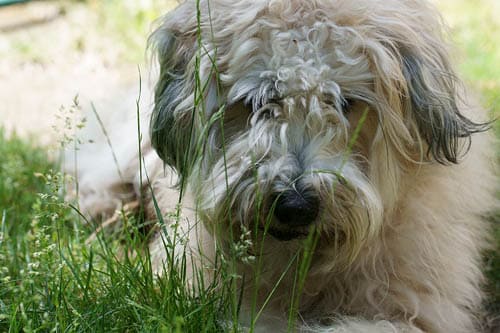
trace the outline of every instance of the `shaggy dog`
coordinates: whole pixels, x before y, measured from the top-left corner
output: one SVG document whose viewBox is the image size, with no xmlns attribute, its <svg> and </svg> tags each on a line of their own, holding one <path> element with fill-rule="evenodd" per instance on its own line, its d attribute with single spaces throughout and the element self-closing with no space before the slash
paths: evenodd
<svg viewBox="0 0 500 333">
<path fill-rule="evenodd" d="M 481 252 L 487 245 L 487 226 L 482 216 L 494 206 L 491 140 L 485 132 L 485 112 L 472 102 L 451 68 L 440 16 L 424 0 L 187 0 L 166 16 L 150 39 L 160 67 L 150 122 L 150 140 L 143 140 L 144 165 L 157 203 L 169 222 L 174 221 L 187 241 L 179 251 L 187 251 L 194 262 L 187 269 L 204 269 L 210 276 L 216 252 L 234 261 L 235 274 L 240 277 L 242 303 L 241 326 L 249 325 L 244 313 L 265 305 L 264 313 L 257 322 L 256 331 L 275 332 L 287 330 L 287 311 L 295 306 L 298 314 L 296 331 L 347 332 L 475 332 L 481 330 L 480 317 L 482 298 Z M 134 127 L 118 131 L 117 159 L 122 168 L 119 178 L 111 161 L 103 162 L 97 153 L 80 173 L 81 206 L 94 214 L 115 209 L 115 203 L 132 198 L 119 197 L 124 185 L 129 187 L 128 195 L 141 193 Z M 299 253 L 304 257 L 306 242 L 311 250 L 297 303 L 292 300 L 301 266 L 293 264 Z M 162 240 L 166 235 L 159 233 L 151 246 L 159 272 L 166 254 Z M 150 194 L 147 214 L 156 215 Z"/>
</svg>

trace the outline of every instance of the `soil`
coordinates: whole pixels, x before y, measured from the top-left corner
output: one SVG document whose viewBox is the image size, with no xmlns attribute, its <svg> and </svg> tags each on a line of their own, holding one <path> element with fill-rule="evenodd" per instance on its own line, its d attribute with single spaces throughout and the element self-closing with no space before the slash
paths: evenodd
<svg viewBox="0 0 500 333">
<path fill-rule="evenodd" d="M 57 115 L 62 107 L 68 108 L 77 94 L 83 109 L 89 109 L 91 100 L 98 110 L 110 110 L 121 108 L 125 103 L 132 108 L 138 95 L 139 78 L 138 67 L 146 68 L 145 62 L 135 63 L 123 59 L 123 52 L 116 40 L 116 34 L 99 28 L 97 13 L 90 7 L 82 4 L 45 1 L 25 3 L 27 4 L 0 7 L 0 125 L 8 133 L 16 133 L 21 136 L 32 136 L 38 144 L 45 145 L 52 143 L 58 138 L 59 130 L 53 130 Z"/>
</svg>

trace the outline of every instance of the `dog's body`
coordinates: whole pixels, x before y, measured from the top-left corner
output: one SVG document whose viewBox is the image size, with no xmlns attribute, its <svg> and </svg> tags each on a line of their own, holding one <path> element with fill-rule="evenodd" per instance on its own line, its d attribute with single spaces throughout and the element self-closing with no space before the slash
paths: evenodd
<svg viewBox="0 0 500 333">
<path fill-rule="evenodd" d="M 259 259 L 236 258 L 237 274 L 252 282 L 243 286 L 243 309 L 250 309 L 254 294 L 257 308 L 267 303 L 257 327 L 264 331 L 284 331 L 296 274 L 291 262 L 313 231 L 318 238 L 299 302 L 299 330 L 337 332 L 473 332 L 481 330 L 479 319 L 482 297 L 481 251 L 487 246 L 487 226 L 482 216 L 493 207 L 495 182 L 491 162 L 491 138 L 483 132 L 486 113 L 472 104 L 465 92 L 460 91 L 443 42 L 439 17 L 425 2 L 417 0 L 277 0 L 241 1 L 213 0 L 209 2 L 186 1 L 166 17 L 152 39 L 161 66 L 151 123 L 151 141 L 143 141 L 146 166 L 158 204 L 164 213 L 175 211 L 179 195 L 177 184 L 186 185 L 180 227 L 188 239 L 190 252 L 199 267 L 206 267 L 216 249 L 233 256 L 232 243 L 248 236 L 248 250 Z M 95 173 L 90 166 L 80 174 L 82 206 L 94 214 L 112 208 L 118 197 L 115 191 L 117 184 L 134 184 L 135 193 L 140 193 L 137 150 L 133 142 L 120 139 L 120 163 L 125 166 L 120 178 L 113 174 L 114 166 L 109 157 L 109 174 Z M 163 245 L 159 235 L 151 245 L 158 268 L 162 265 Z M 263 265 L 256 276 L 255 261 Z M 152 200 L 148 211 L 154 216 Z"/>
</svg>

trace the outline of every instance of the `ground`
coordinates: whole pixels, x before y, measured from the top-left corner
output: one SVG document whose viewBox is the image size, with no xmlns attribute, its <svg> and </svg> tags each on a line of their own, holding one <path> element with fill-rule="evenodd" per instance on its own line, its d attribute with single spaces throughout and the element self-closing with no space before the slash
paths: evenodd
<svg viewBox="0 0 500 333">
<path fill-rule="evenodd" d="M 55 117 L 61 106 L 71 105 L 74 96 L 78 95 L 83 106 L 88 107 L 90 101 L 94 102 L 98 109 L 113 109 L 120 105 L 124 108 L 124 99 L 133 103 L 138 91 L 139 67 L 143 73 L 147 73 L 146 40 L 154 18 L 161 12 L 160 7 L 167 11 L 172 5 L 172 1 L 165 1 L 158 9 L 146 4 L 143 8 L 136 4 L 134 9 L 126 6 L 134 1 L 127 1 L 104 4 L 97 2 L 78 3 L 54 1 L 43 1 L 16 6 L 0 7 L 0 108 L 1 125 L 9 132 L 14 131 L 23 136 L 33 133 L 39 143 L 46 144 L 53 142 L 56 135 L 52 128 L 55 122 Z M 120 25 L 128 24 L 138 29 L 129 35 L 121 36 Z"/>
</svg>

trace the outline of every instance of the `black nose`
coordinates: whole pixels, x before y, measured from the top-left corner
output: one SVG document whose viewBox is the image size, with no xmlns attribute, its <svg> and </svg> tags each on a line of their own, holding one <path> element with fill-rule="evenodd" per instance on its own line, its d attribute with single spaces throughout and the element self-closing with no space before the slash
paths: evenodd
<svg viewBox="0 0 500 333">
<path fill-rule="evenodd" d="M 304 191 L 289 190 L 275 195 L 275 200 L 274 215 L 278 218 L 281 223 L 291 226 L 306 226 L 313 222 L 317 217 L 319 210 L 319 198 L 312 192 Z"/>
</svg>

